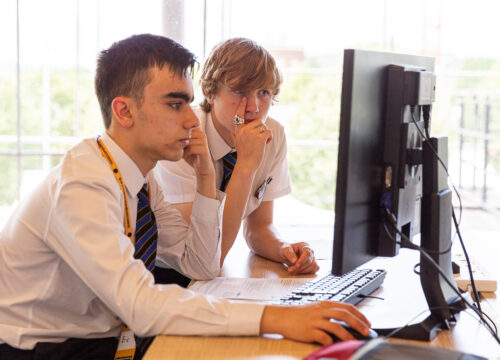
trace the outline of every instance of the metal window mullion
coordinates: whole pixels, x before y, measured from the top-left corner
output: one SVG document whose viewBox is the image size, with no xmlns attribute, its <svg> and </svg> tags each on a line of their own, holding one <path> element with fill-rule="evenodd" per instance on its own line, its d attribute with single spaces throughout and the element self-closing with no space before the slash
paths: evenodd
<svg viewBox="0 0 500 360">
<path fill-rule="evenodd" d="M 203 9 L 203 61 L 205 61 L 207 57 L 206 49 L 207 43 L 207 1 L 205 0 L 203 2 L 204 11 Z"/>
<path fill-rule="evenodd" d="M 22 169 L 23 165 L 22 158 L 22 150 L 21 139 L 22 133 L 21 110 L 21 80 L 20 71 L 21 73 L 20 64 L 20 25 L 19 8 L 19 4 L 20 0 L 16 0 L 16 64 L 17 98 L 17 156 L 17 196 L 17 200 L 20 200 L 20 195 L 22 179 Z"/>
<path fill-rule="evenodd" d="M 76 68 L 75 91 L 75 117 L 74 132 L 74 136 L 79 138 L 81 136 L 80 107 L 80 65 L 81 67 L 80 60 L 80 1 L 76 0 Z"/>
</svg>

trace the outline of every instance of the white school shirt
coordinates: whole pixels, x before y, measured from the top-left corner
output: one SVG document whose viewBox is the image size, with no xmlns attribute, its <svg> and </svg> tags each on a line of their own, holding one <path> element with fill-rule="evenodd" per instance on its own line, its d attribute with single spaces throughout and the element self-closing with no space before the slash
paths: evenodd
<svg viewBox="0 0 500 360">
<path fill-rule="evenodd" d="M 61 342 L 69 338 L 100 338 L 118 336 L 123 320 L 139 337 L 159 334 L 200 335 L 258 335 L 263 305 L 238 303 L 199 294 L 175 285 L 155 285 L 153 277 L 140 260 L 134 258 L 134 246 L 125 234 L 123 194 L 107 163 L 100 152 L 95 138 L 84 140 L 68 151 L 63 160 L 14 212 L 0 234 L 0 341 L 22 349 L 32 349 L 37 342 Z M 191 226 L 186 225 L 178 211 L 164 201 L 161 191 L 153 176 L 144 177 L 136 165 L 109 136 L 103 135 L 102 139 L 115 161 L 125 182 L 132 223 L 134 228 L 138 201 L 137 194 L 146 181 L 150 184 L 152 209 L 155 215 L 158 228 L 158 257 L 162 257 L 178 271 L 197 274 L 199 278 L 210 278 L 218 273 L 220 254 L 220 229 L 221 201 L 196 195 L 191 218 Z"/>
<path fill-rule="evenodd" d="M 286 155 L 287 149 L 285 133 L 282 125 L 272 118 L 268 117 L 265 123 L 266 127 L 272 131 L 273 137 L 271 142 L 267 145 L 261 165 L 256 172 L 253 184 L 243 214 L 243 220 L 258 207 L 262 201 L 270 201 L 289 194 L 291 190 Z M 196 176 L 193 168 L 184 160 L 175 162 L 167 161 L 160 161 L 154 169 L 154 174 L 164 193 L 165 199 L 170 203 L 192 203 L 196 192 Z M 219 189 L 223 174 L 223 166 L 222 157 L 234 150 L 224 140 L 216 130 L 210 113 L 206 113 L 199 108 L 194 108 L 195 112 L 200 120 L 202 130 L 206 132 L 209 150 L 214 164 L 216 175 L 216 185 Z M 269 177 L 273 178 L 260 199 L 254 195 L 256 191 Z"/>
</svg>

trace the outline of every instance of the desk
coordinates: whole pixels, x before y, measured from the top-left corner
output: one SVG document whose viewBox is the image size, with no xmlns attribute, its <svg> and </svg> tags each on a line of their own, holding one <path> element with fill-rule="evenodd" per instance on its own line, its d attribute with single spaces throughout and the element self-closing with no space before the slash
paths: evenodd
<svg viewBox="0 0 500 360">
<path fill-rule="evenodd" d="M 158 336 L 153 343 L 145 356 L 145 360 L 166 359 L 260 359 L 278 360 L 300 359 L 320 347 L 319 345 L 302 343 L 284 339 L 277 336 L 245 337 L 197 337 L 175 336 Z M 413 272 L 413 266 L 418 260 L 418 254 L 404 249 L 399 256 L 394 258 L 375 259 L 366 266 L 373 268 L 382 266 L 388 270 L 385 282 L 374 294 L 386 300 L 366 299 L 357 305 L 375 327 L 396 326 L 408 321 L 420 311 L 427 308 L 418 278 Z M 391 341 L 402 341 L 431 346 L 454 349 L 490 358 L 500 358 L 500 347 L 489 334 L 474 318 L 471 311 L 467 310 L 459 315 L 457 324 L 449 331 L 442 331 L 430 342 L 425 342 L 391 339 Z M 250 253 L 244 242 L 238 239 L 237 244 L 230 252 L 222 270 L 221 276 L 236 277 L 261 277 L 268 278 L 289 277 L 281 264 L 272 262 Z M 486 294 L 482 301 L 483 310 L 500 325 L 500 303 L 494 294 Z M 331 259 L 319 260 L 320 270 L 317 277 L 327 273 L 331 267 Z M 496 265 L 499 270 L 500 265 Z"/>
</svg>

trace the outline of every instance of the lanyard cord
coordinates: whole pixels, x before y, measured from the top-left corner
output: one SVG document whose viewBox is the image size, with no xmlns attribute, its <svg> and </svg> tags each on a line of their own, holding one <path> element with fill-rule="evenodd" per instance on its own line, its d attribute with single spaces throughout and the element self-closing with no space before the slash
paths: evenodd
<svg viewBox="0 0 500 360">
<path fill-rule="evenodd" d="M 119 185 L 124 197 L 124 217 L 125 233 L 134 245 L 131 222 L 130 220 L 129 207 L 126 189 L 122 176 L 116 164 L 109 151 L 98 135 L 97 140 L 98 146 L 103 156 L 109 164 L 115 178 Z M 114 358 L 115 360 L 122 359 L 133 360 L 136 349 L 136 342 L 133 333 L 127 325 L 123 323 L 118 342 L 118 346 Z M 148 185 L 148 193 L 150 196 L 150 188 Z"/>
<path fill-rule="evenodd" d="M 127 236 L 133 242 L 133 238 L 132 227 L 130 219 L 128 199 L 127 197 L 125 185 L 121 174 L 114 160 L 106 147 L 98 135 L 97 140 L 98 146 L 103 156 L 108 163 L 112 171 L 115 178 L 118 183 L 123 194 L 124 200 L 124 218 L 125 232 Z"/>
</svg>

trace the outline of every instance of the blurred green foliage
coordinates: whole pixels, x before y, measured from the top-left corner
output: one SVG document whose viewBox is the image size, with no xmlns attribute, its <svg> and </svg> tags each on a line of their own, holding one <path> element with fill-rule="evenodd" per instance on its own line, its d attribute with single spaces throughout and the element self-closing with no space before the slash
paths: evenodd
<svg viewBox="0 0 500 360">
<path fill-rule="evenodd" d="M 302 71 L 284 74 L 285 80 L 279 95 L 279 105 L 292 110 L 288 119 L 277 119 L 286 123 L 288 143 L 300 142 L 289 147 L 288 158 L 294 197 L 308 204 L 327 209 L 333 209 L 337 162 L 337 146 L 340 111 L 341 83 L 341 54 L 334 58 L 309 60 Z M 51 136 L 87 137 L 102 131 L 102 122 L 99 108 L 93 90 L 93 73 L 85 70 L 52 70 L 46 75 L 40 70 L 23 69 L 21 73 L 21 118 L 23 135 L 42 136 L 44 103 L 49 104 L 50 132 Z M 492 94 L 488 100 L 493 103 L 490 109 L 490 131 L 497 136 L 500 132 L 500 109 L 498 87 L 498 77 L 461 77 L 450 79 L 443 87 L 450 91 L 438 87 L 439 98 L 433 109 L 433 129 L 450 133 L 450 141 L 459 141 L 456 130 L 461 97 L 467 99 L 464 107 L 467 126 L 480 130 L 484 113 L 484 106 L 480 107 L 477 117 L 471 101 L 473 95 L 478 91 L 480 103 L 484 105 L 487 94 Z M 0 74 L 0 135 L 16 136 L 17 132 L 17 88 L 15 76 L 11 74 Z M 13 156 L 0 156 L 0 205 L 10 205 L 17 197 L 17 158 Z M 463 70 L 500 72 L 500 61 L 488 59 L 468 59 L 459 65 Z M 27 155 L 22 158 L 22 170 L 42 170 L 43 158 L 38 155 Z M 500 173 L 500 150 L 498 146 L 491 149 L 490 164 Z M 23 151 L 42 151 L 42 143 L 23 143 Z M 50 144 L 50 150 L 62 153 L 73 144 L 65 143 Z M 201 96 L 198 80 L 200 72 L 198 68 L 193 81 L 198 103 Z M 16 151 L 16 143 L 0 143 L 0 151 Z M 60 156 L 51 156 L 49 165 L 53 166 L 60 160 Z M 322 71 L 330 63 L 339 71 Z M 50 98 L 43 100 L 44 88 L 49 90 Z M 462 95 L 456 96 L 457 90 Z"/>
<path fill-rule="evenodd" d="M 21 74 L 21 132 L 23 136 L 43 136 L 43 115 L 44 103 L 49 104 L 50 136 L 73 136 L 82 137 L 95 135 L 101 126 L 102 121 L 98 106 L 93 90 L 93 75 L 88 71 L 63 70 L 57 71 L 51 71 L 44 79 L 44 73 L 39 70 L 22 69 Z M 0 78 L 0 95 L 2 99 L 0 103 L 0 135 L 17 136 L 17 86 L 14 76 L 2 74 Z M 17 157 L 10 155 L 0 156 L 0 205 L 9 205 L 17 198 L 18 188 L 18 183 Z M 24 155 L 21 160 L 23 171 L 43 169 L 43 158 L 38 155 Z M 42 142 L 23 142 L 22 151 L 43 151 Z M 50 144 L 50 151 L 62 153 L 72 146 L 74 142 Z M 17 146 L 14 142 L 0 143 L 0 150 L 12 152 L 17 151 Z M 60 156 L 50 156 L 50 163 L 52 167 L 60 160 Z M 43 99 L 44 88 L 48 89 L 49 99 Z M 77 95 L 76 89 L 77 83 L 79 91 Z M 78 98 L 78 106 L 74 99 Z"/>
<path fill-rule="evenodd" d="M 336 142 L 338 137 L 340 102 L 340 91 L 341 83 L 339 74 L 323 73 L 301 73 L 287 75 L 279 99 L 280 103 L 293 107 L 295 111 L 293 117 L 287 120 L 287 139 L 310 140 L 312 144 L 295 147 L 289 147 L 288 162 L 292 184 L 292 189 L 294 197 L 308 204 L 326 209 L 333 209 L 337 158 Z M 318 140 L 330 140 L 334 146 L 324 146 L 316 144 Z"/>
</svg>

